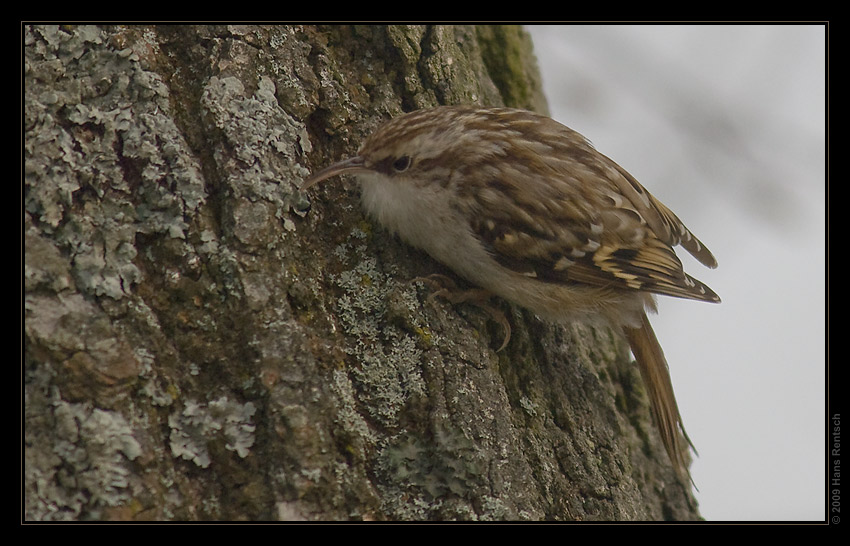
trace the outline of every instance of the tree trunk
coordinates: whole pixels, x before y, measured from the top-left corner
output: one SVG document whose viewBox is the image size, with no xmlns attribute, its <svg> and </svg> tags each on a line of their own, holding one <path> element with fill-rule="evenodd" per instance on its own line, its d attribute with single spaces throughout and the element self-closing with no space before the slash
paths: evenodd
<svg viewBox="0 0 850 546">
<path fill-rule="evenodd" d="M 518 27 L 433 26 L 303 27 L 192 26 L 136 27 L 51 26 L 24 28 L 25 519 L 30 520 L 292 520 L 649 520 L 698 518 L 693 497 L 676 479 L 650 418 L 645 394 L 622 341 L 607 330 L 546 324 L 520 309 L 499 303 L 514 327 L 510 346 L 498 354 L 502 328 L 476 307 L 428 301 L 429 290 L 411 279 L 447 270 L 370 223 L 359 207 L 357 188 L 340 181 L 326 183 L 305 198 L 296 188 L 308 173 L 352 152 L 378 123 L 402 112 L 438 104 L 476 103 L 546 110 L 529 37 Z"/>
</svg>

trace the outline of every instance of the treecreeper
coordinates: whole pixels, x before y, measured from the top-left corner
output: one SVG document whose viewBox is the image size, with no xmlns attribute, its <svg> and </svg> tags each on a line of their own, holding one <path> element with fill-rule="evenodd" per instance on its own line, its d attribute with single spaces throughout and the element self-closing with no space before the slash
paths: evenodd
<svg viewBox="0 0 850 546">
<path fill-rule="evenodd" d="M 367 137 L 356 155 L 325 168 L 303 182 L 302 191 L 334 175 L 355 174 L 361 186 L 363 207 L 378 223 L 410 245 L 419 248 L 477 287 L 529 310 L 546 321 L 580 321 L 609 326 L 623 333 L 638 364 L 665 449 L 679 478 L 690 479 L 686 455 L 691 442 L 684 429 L 663 351 L 647 318 L 646 310 L 655 311 L 655 294 L 719 303 L 720 298 L 706 285 L 686 273 L 673 248 L 680 245 L 707 267 L 717 267 L 716 259 L 672 211 L 653 196 L 630 173 L 596 150 L 584 136 L 545 116 L 518 109 L 469 106 L 444 106 L 411 112 L 389 120 Z M 505 347 L 510 335 L 509 322 L 505 321 Z"/>
</svg>

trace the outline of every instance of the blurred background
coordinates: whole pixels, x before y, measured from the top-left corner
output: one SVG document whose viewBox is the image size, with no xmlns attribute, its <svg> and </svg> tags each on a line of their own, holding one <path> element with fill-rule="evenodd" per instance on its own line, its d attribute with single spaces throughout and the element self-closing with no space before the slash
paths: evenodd
<svg viewBox="0 0 850 546">
<path fill-rule="evenodd" d="M 720 268 L 710 271 L 679 250 L 686 271 L 712 287 L 724 301 L 719 305 L 659 297 L 659 316 L 650 317 L 667 357 L 684 423 L 700 454 L 691 467 L 702 515 L 708 520 L 825 520 L 826 496 L 825 277 L 826 192 L 825 157 L 826 28 L 818 25 L 692 25 L 678 26 L 582 25 L 578 26 L 530 26 L 552 117 L 588 137 L 597 149 L 624 167 L 683 220 L 717 257 Z"/>
</svg>

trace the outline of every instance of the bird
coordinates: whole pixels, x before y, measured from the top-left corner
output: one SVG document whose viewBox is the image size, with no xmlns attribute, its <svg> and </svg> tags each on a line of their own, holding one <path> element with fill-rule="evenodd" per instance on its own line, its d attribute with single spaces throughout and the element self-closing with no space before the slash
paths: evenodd
<svg viewBox="0 0 850 546">
<path fill-rule="evenodd" d="M 717 268 L 716 258 L 670 209 L 648 192 L 631 174 L 597 150 L 583 135 L 546 116 L 517 108 L 463 105 L 432 107 L 403 114 L 386 121 L 365 138 L 356 155 L 333 164 L 302 181 L 302 192 L 337 175 L 354 175 L 360 184 L 363 209 L 379 224 L 411 246 L 422 250 L 482 291 L 529 310 L 542 319 L 560 323 L 579 322 L 613 328 L 625 337 L 636 360 L 665 450 L 678 477 L 693 483 L 688 468 L 688 446 L 696 451 L 683 426 L 664 353 L 646 314 L 656 311 L 655 294 L 719 304 L 720 297 L 703 283 L 686 273 L 674 249 L 680 245 L 706 267 Z M 507 329 L 504 346 L 510 337 L 510 325 L 504 320 Z"/>
</svg>

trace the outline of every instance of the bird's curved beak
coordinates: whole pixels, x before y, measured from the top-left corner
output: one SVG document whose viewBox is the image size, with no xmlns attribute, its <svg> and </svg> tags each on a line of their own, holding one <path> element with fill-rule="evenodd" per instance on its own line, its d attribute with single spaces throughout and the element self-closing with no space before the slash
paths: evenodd
<svg viewBox="0 0 850 546">
<path fill-rule="evenodd" d="M 355 156 L 348 159 L 341 161 L 329 166 L 322 170 L 312 175 L 302 182 L 299 190 L 303 192 L 321 181 L 342 174 L 353 174 L 365 172 L 369 170 L 365 165 L 365 161 L 363 157 L 359 156 Z"/>
</svg>

